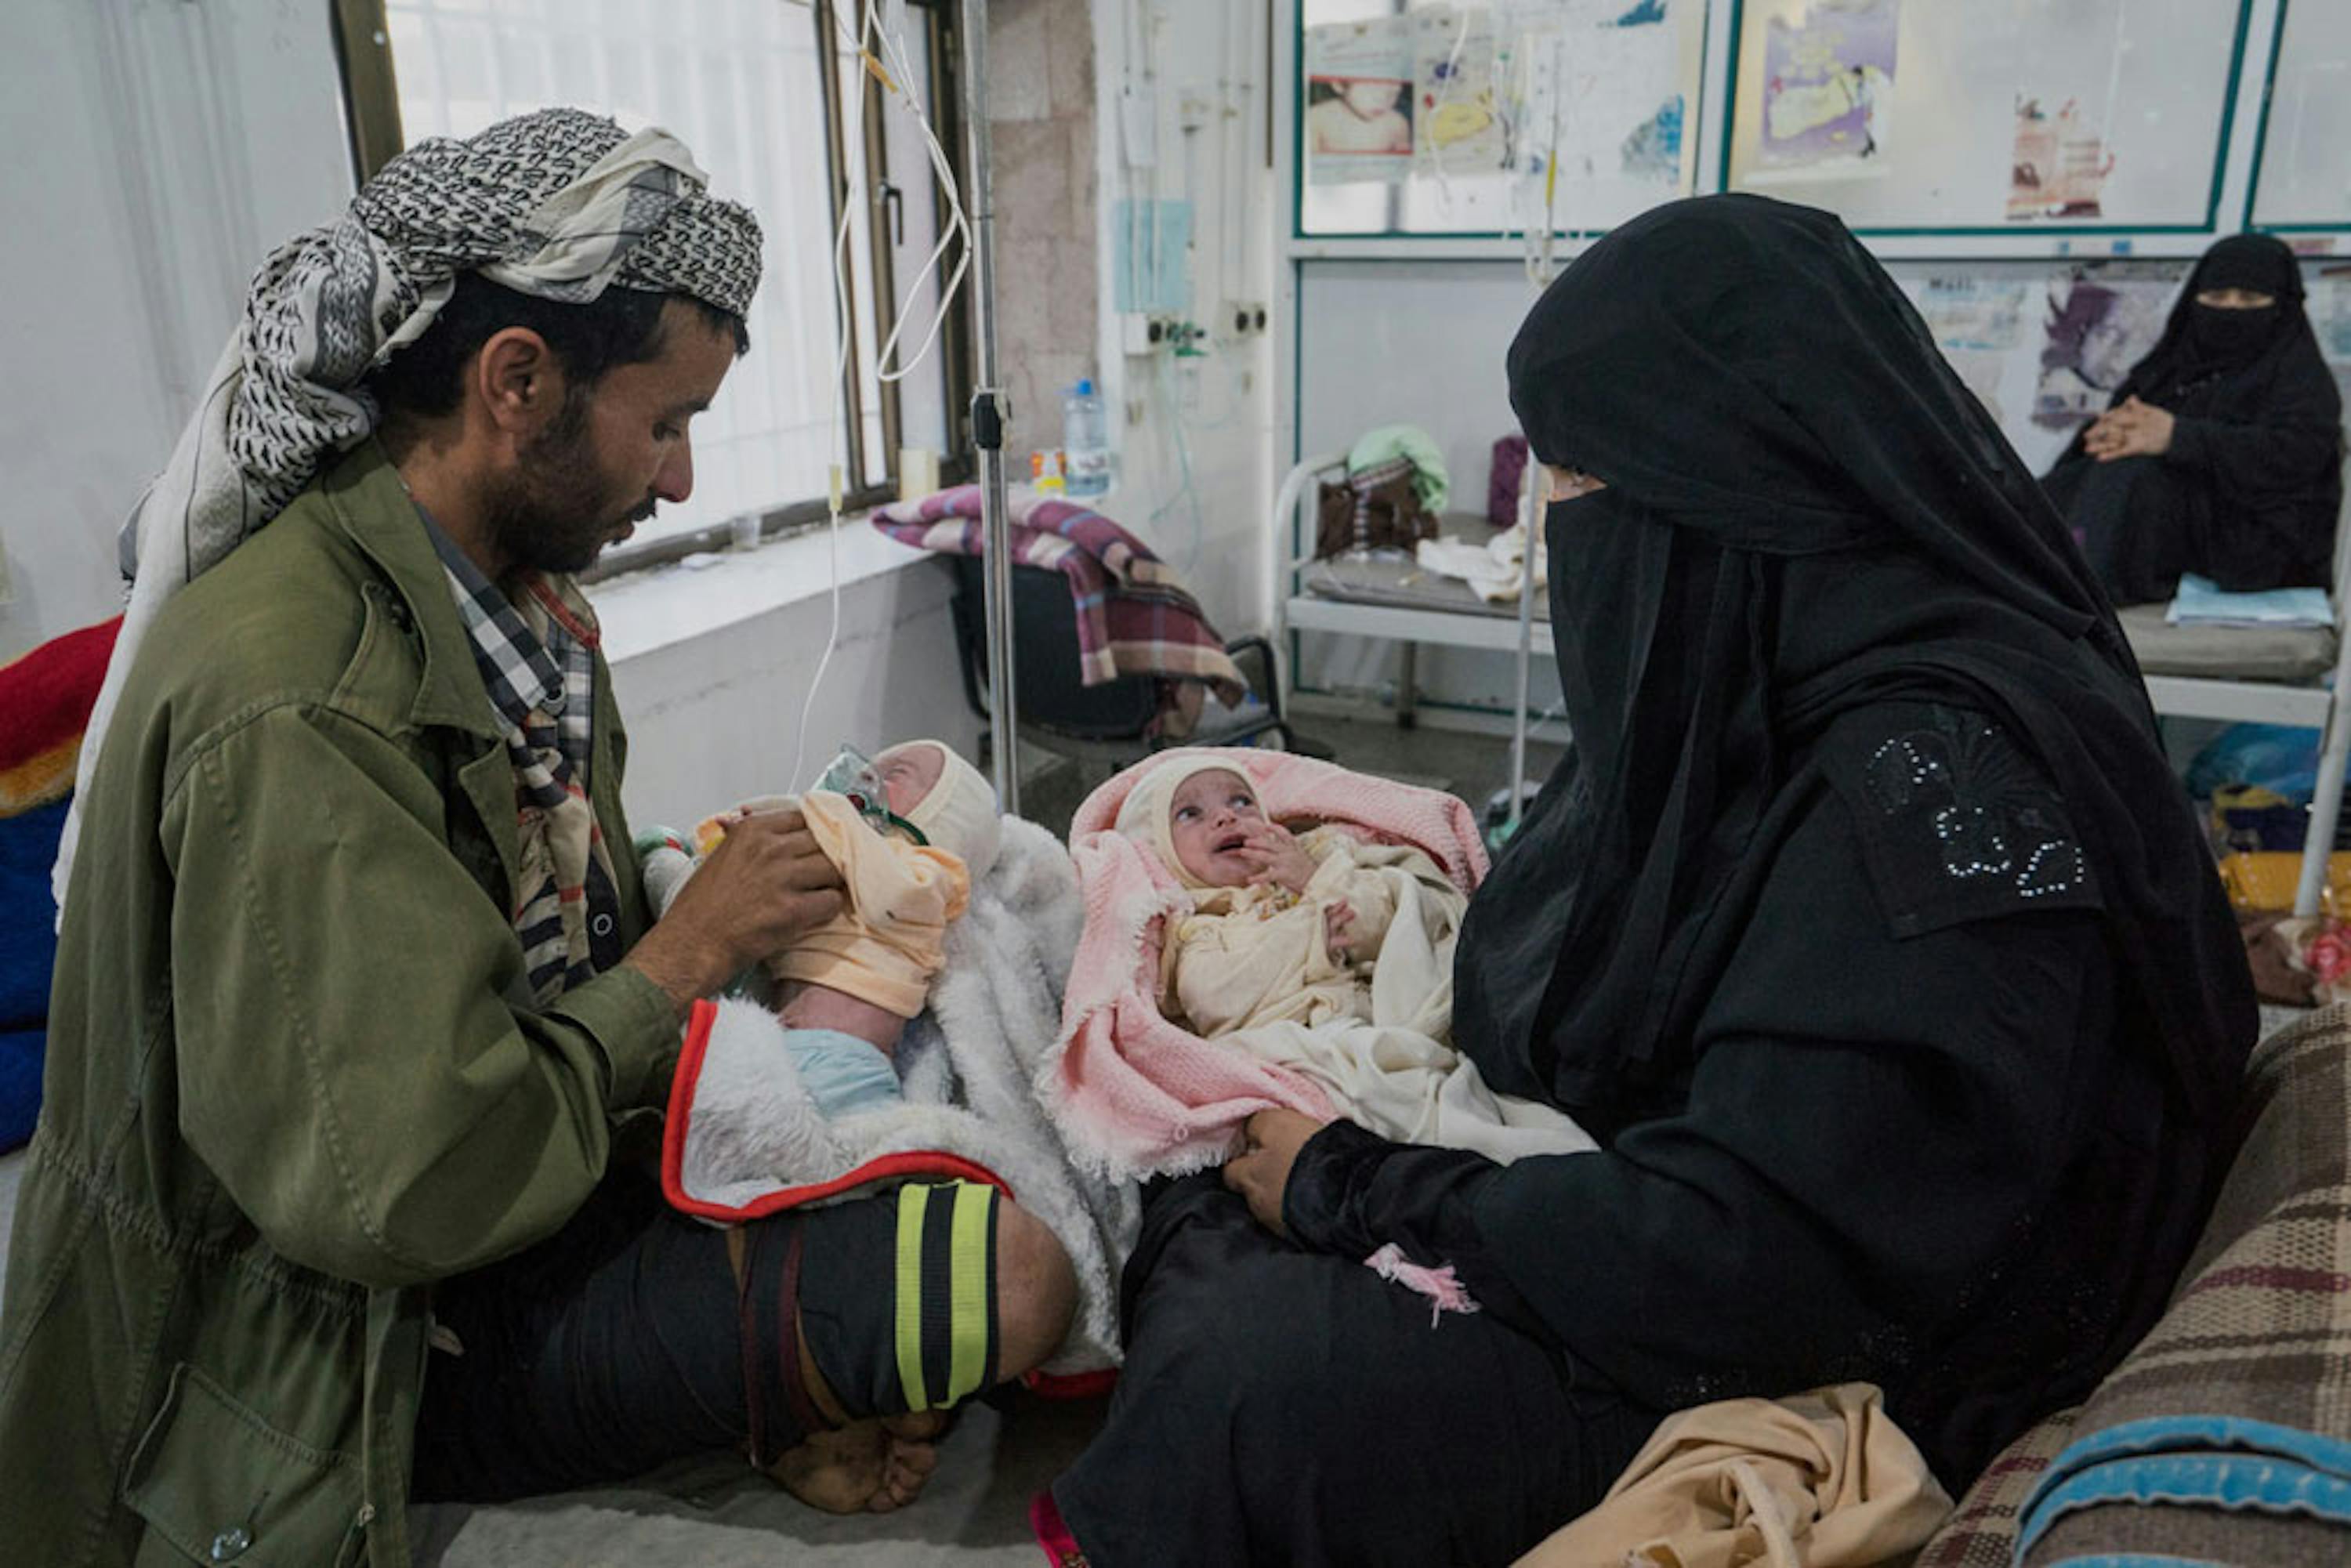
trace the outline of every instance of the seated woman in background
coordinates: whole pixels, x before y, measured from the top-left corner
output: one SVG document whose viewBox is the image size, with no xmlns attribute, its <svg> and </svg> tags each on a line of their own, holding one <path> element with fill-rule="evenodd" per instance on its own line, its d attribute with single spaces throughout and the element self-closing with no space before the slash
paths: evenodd
<svg viewBox="0 0 2351 1568">
<path fill-rule="evenodd" d="M 2110 594 L 2121 605 L 2168 600 L 2183 572 L 2198 573 L 2233 591 L 2327 584 L 2340 499 L 2341 399 L 2305 317 L 2298 263 L 2284 244 L 2268 235 L 2242 235 L 2220 241 L 2199 260 L 2158 341 L 2118 389 L 2108 410 L 2083 430 L 2043 482 Z"/>
</svg>

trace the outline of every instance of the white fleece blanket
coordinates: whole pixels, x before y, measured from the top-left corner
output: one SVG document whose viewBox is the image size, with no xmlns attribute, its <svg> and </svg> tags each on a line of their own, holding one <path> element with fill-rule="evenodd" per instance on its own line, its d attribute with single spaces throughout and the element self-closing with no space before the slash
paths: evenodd
<svg viewBox="0 0 2351 1568">
<path fill-rule="evenodd" d="M 927 1010 L 910 1023 L 896 1053 L 906 1101 L 827 1123 L 809 1100 L 784 1045 L 782 1026 L 765 1007 L 744 999 L 720 1002 L 692 1078 L 682 1071 L 672 1115 L 673 1200 L 708 1218 L 739 1217 L 858 1193 L 922 1172 L 998 1178 L 1019 1205 L 1052 1228 L 1074 1264 L 1081 1301 L 1069 1339 L 1042 1371 L 1070 1377 L 1117 1365 L 1117 1278 L 1136 1237 L 1141 1207 L 1135 1185 L 1080 1172 L 1037 1099 L 1031 1082 L 1058 1038 L 1062 997 L 1084 915 L 1070 855 L 1047 831 L 1017 818 L 1005 820 L 1000 857 L 946 938 L 946 967 L 934 984 Z"/>
</svg>

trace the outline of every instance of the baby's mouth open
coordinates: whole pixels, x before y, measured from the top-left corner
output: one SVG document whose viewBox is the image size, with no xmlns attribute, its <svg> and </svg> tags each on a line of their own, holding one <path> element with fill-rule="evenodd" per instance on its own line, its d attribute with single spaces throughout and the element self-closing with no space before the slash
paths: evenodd
<svg viewBox="0 0 2351 1568">
<path fill-rule="evenodd" d="M 1220 855 L 1236 852 L 1246 847 L 1249 841 L 1245 834 L 1234 833 L 1216 841 L 1213 852 Z"/>
</svg>

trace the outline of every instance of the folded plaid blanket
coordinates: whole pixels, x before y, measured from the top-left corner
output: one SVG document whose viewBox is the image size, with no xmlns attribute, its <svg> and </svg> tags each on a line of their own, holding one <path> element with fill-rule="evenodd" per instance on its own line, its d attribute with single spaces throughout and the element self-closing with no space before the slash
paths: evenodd
<svg viewBox="0 0 2351 1568">
<path fill-rule="evenodd" d="M 1077 610 L 1081 685 L 1100 685 L 1126 674 L 1203 684 L 1228 706 L 1239 706 L 1247 689 L 1221 639 L 1171 568 L 1118 524 L 1086 507 L 1016 490 L 1011 497 L 1008 530 L 1015 562 L 1059 571 L 1068 580 Z M 872 519 L 880 531 L 906 544 L 941 553 L 979 557 L 985 553 L 978 485 L 968 485 L 881 508 Z M 1197 686 L 1186 704 L 1176 691 L 1164 694 L 1163 716 L 1177 707 L 1197 714 Z"/>
<path fill-rule="evenodd" d="M 2082 1407 L 2068 1437 L 2022 1502 L 2015 1543 L 2027 1567 L 2147 1558 L 2292 1565 L 2351 1562 L 2351 1008 L 2331 1007 L 2265 1040 L 2250 1065 L 2244 1113 L 2249 1130 L 2205 1232 L 2163 1318 Z"/>
<path fill-rule="evenodd" d="M 1910 1568 L 2010 1568 L 2014 1560 L 2018 1523 L 2024 1503 L 2044 1476 L 2053 1457 L 2068 1444 L 2081 1411 L 2077 1406 L 2049 1416 L 2002 1451 L 1961 1499 L 1953 1515 L 1931 1539 Z"/>
</svg>

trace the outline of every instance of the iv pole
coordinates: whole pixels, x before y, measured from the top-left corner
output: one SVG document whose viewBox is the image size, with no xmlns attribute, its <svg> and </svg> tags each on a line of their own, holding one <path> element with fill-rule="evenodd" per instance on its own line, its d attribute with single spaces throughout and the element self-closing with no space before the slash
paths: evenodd
<svg viewBox="0 0 2351 1568">
<path fill-rule="evenodd" d="M 962 0 L 963 99 L 967 124 L 970 226 L 974 256 L 972 304 L 977 344 L 976 383 L 971 404 L 971 423 L 980 479 L 984 546 L 983 576 L 994 785 L 1002 812 L 1018 815 L 1019 800 L 1007 480 L 1003 450 L 1005 413 L 995 315 L 996 287 L 991 180 L 991 141 L 987 106 L 987 0 Z"/>
</svg>

